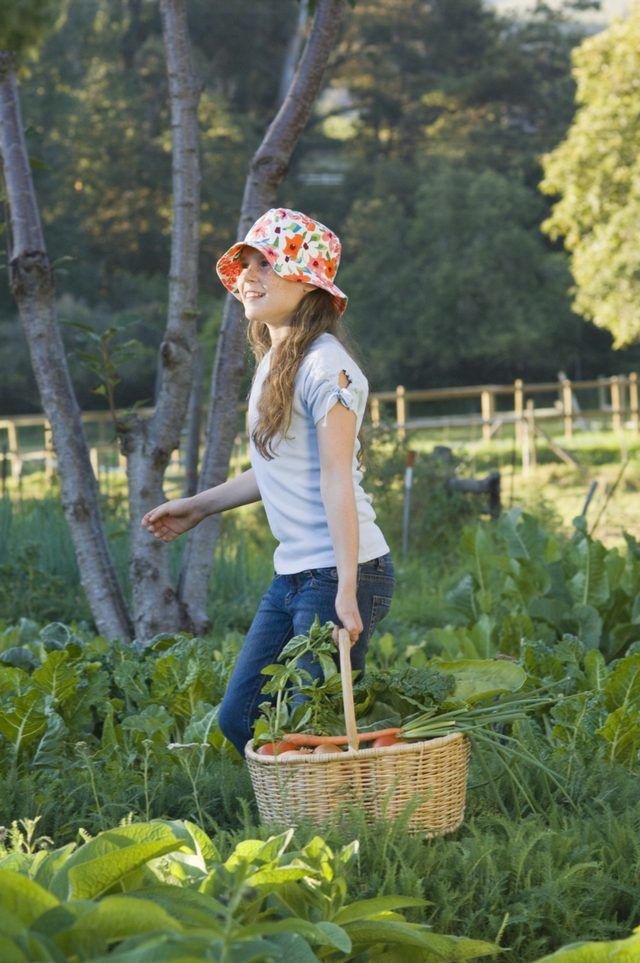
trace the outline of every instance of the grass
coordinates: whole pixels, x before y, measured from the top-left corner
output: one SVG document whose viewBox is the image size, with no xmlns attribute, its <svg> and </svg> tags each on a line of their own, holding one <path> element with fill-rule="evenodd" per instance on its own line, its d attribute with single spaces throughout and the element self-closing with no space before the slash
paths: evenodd
<svg viewBox="0 0 640 963">
<path fill-rule="evenodd" d="M 540 517 L 550 528 L 570 534 L 572 519 L 581 513 L 592 482 L 598 484 L 586 515 L 590 529 L 608 546 L 622 543 L 623 529 L 640 538 L 640 515 L 637 511 L 637 496 L 640 489 L 640 438 L 628 431 L 617 434 L 610 431 L 576 433 L 571 441 L 557 441 L 580 461 L 578 468 L 562 463 L 547 444 L 539 445 L 537 466 L 528 474 L 523 473 L 512 435 L 494 438 L 490 444 L 466 440 L 458 444 L 428 432 L 412 432 L 399 445 L 394 435 L 369 435 L 374 462 L 363 484 L 373 493 L 380 522 L 394 553 L 403 591 L 397 594 L 388 622 L 394 634 L 403 626 L 408 638 L 419 638 L 423 624 L 439 625 L 439 592 L 434 586 L 455 567 L 460 514 L 464 507 L 468 521 L 481 507 L 481 499 L 467 495 L 455 505 L 445 494 L 442 472 L 435 474 L 427 464 L 434 445 L 448 441 L 461 464 L 461 473 L 479 478 L 494 468 L 501 472 L 503 507 L 518 505 Z M 3 570 L 10 605 L 0 596 L 0 617 L 13 622 L 19 615 L 47 619 L 58 605 L 60 620 L 92 619 L 82 591 L 70 534 L 60 506 L 57 482 L 50 483 L 41 472 L 30 472 L 22 481 L 22 493 L 14 480 L 8 479 L 8 493 L 0 502 L 0 566 L 14 566 Z M 209 613 L 216 626 L 246 630 L 256 603 L 271 578 L 273 543 L 260 506 L 249 506 L 223 516 L 222 536 L 218 544 L 208 599 Z M 107 536 L 119 577 L 128 595 L 128 525 L 124 474 L 115 472 L 101 473 L 101 502 Z M 418 452 L 413 490 L 409 557 L 401 558 L 402 496 L 405 450 L 410 446 Z M 177 579 L 185 540 L 179 539 L 169 547 L 172 578 Z M 181 478 L 174 470 L 168 474 L 165 492 L 168 498 L 181 494 Z M 9 584 L 20 572 L 20 585 L 9 591 Z M 49 596 L 44 613 L 37 596 Z M 231 470 L 247 467 L 240 460 Z"/>
</svg>

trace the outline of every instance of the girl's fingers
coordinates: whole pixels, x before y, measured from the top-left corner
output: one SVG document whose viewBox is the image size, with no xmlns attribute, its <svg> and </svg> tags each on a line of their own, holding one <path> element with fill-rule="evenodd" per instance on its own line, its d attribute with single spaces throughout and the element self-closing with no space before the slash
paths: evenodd
<svg viewBox="0 0 640 963">
<path fill-rule="evenodd" d="M 353 645 L 357 642 L 360 635 L 362 631 L 362 628 L 353 627 L 349 628 L 346 624 L 340 627 L 347 629 L 350 637 L 351 645 Z M 337 646 L 338 642 L 338 627 L 336 626 L 333 630 L 332 634 L 333 640 Z"/>
</svg>

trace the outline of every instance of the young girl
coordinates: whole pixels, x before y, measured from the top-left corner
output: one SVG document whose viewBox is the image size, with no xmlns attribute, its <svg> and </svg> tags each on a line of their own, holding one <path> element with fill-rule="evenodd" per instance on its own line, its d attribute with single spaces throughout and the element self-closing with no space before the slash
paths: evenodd
<svg viewBox="0 0 640 963">
<path fill-rule="evenodd" d="M 251 468 L 243 474 L 191 498 L 171 500 L 149 511 L 141 521 L 156 538 L 169 542 L 209 515 L 262 499 L 272 533 L 279 543 L 274 554 L 274 579 L 260 603 L 231 676 L 218 718 L 221 729 L 242 755 L 251 734 L 265 679 L 260 669 L 275 661 L 291 636 L 308 632 L 317 614 L 321 624 L 330 620 L 350 631 L 353 669 L 363 671 L 370 634 L 390 608 L 395 581 L 390 550 L 376 522 L 370 497 L 360 488 L 359 438 L 368 392 L 368 381 L 345 346 L 340 320 L 348 299 L 334 282 L 341 251 L 339 239 L 327 227 L 299 212 L 273 208 L 257 220 L 243 241 L 234 245 L 217 262 L 217 272 L 224 286 L 242 302 L 248 323 L 248 339 L 258 364 L 253 380 L 248 405 Z M 320 667 L 311 662 L 303 666 L 316 677 Z"/>
</svg>

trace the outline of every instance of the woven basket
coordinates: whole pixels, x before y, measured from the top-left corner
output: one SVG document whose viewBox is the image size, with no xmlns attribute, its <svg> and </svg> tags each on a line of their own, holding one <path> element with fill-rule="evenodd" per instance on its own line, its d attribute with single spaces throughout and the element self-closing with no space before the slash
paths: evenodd
<svg viewBox="0 0 640 963">
<path fill-rule="evenodd" d="M 339 636 L 343 697 L 349 749 L 342 753 L 292 757 L 288 759 L 256 754 L 250 741 L 244 750 L 262 822 L 295 825 L 305 819 L 319 824 L 336 819 L 345 808 L 355 805 L 363 811 L 368 821 L 397 818 L 412 806 L 408 826 L 409 832 L 427 836 L 441 835 L 453 831 L 463 822 L 470 748 L 468 739 L 460 733 L 414 743 L 359 750 L 352 693 L 349 634 L 341 629 Z"/>
</svg>

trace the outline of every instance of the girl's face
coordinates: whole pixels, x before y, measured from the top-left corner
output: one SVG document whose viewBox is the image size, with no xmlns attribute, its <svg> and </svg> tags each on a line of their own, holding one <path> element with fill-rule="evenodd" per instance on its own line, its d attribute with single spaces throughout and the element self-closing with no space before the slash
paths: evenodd
<svg viewBox="0 0 640 963">
<path fill-rule="evenodd" d="M 269 325 L 279 326 L 288 321 L 306 293 L 314 289 L 312 285 L 284 280 L 274 272 L 269 262 L 257 248 L 245 246 L 240 257 L 242 269 L 237 281 L 238 289 L 248 321 L 261 321 Z"/>
</svg>

